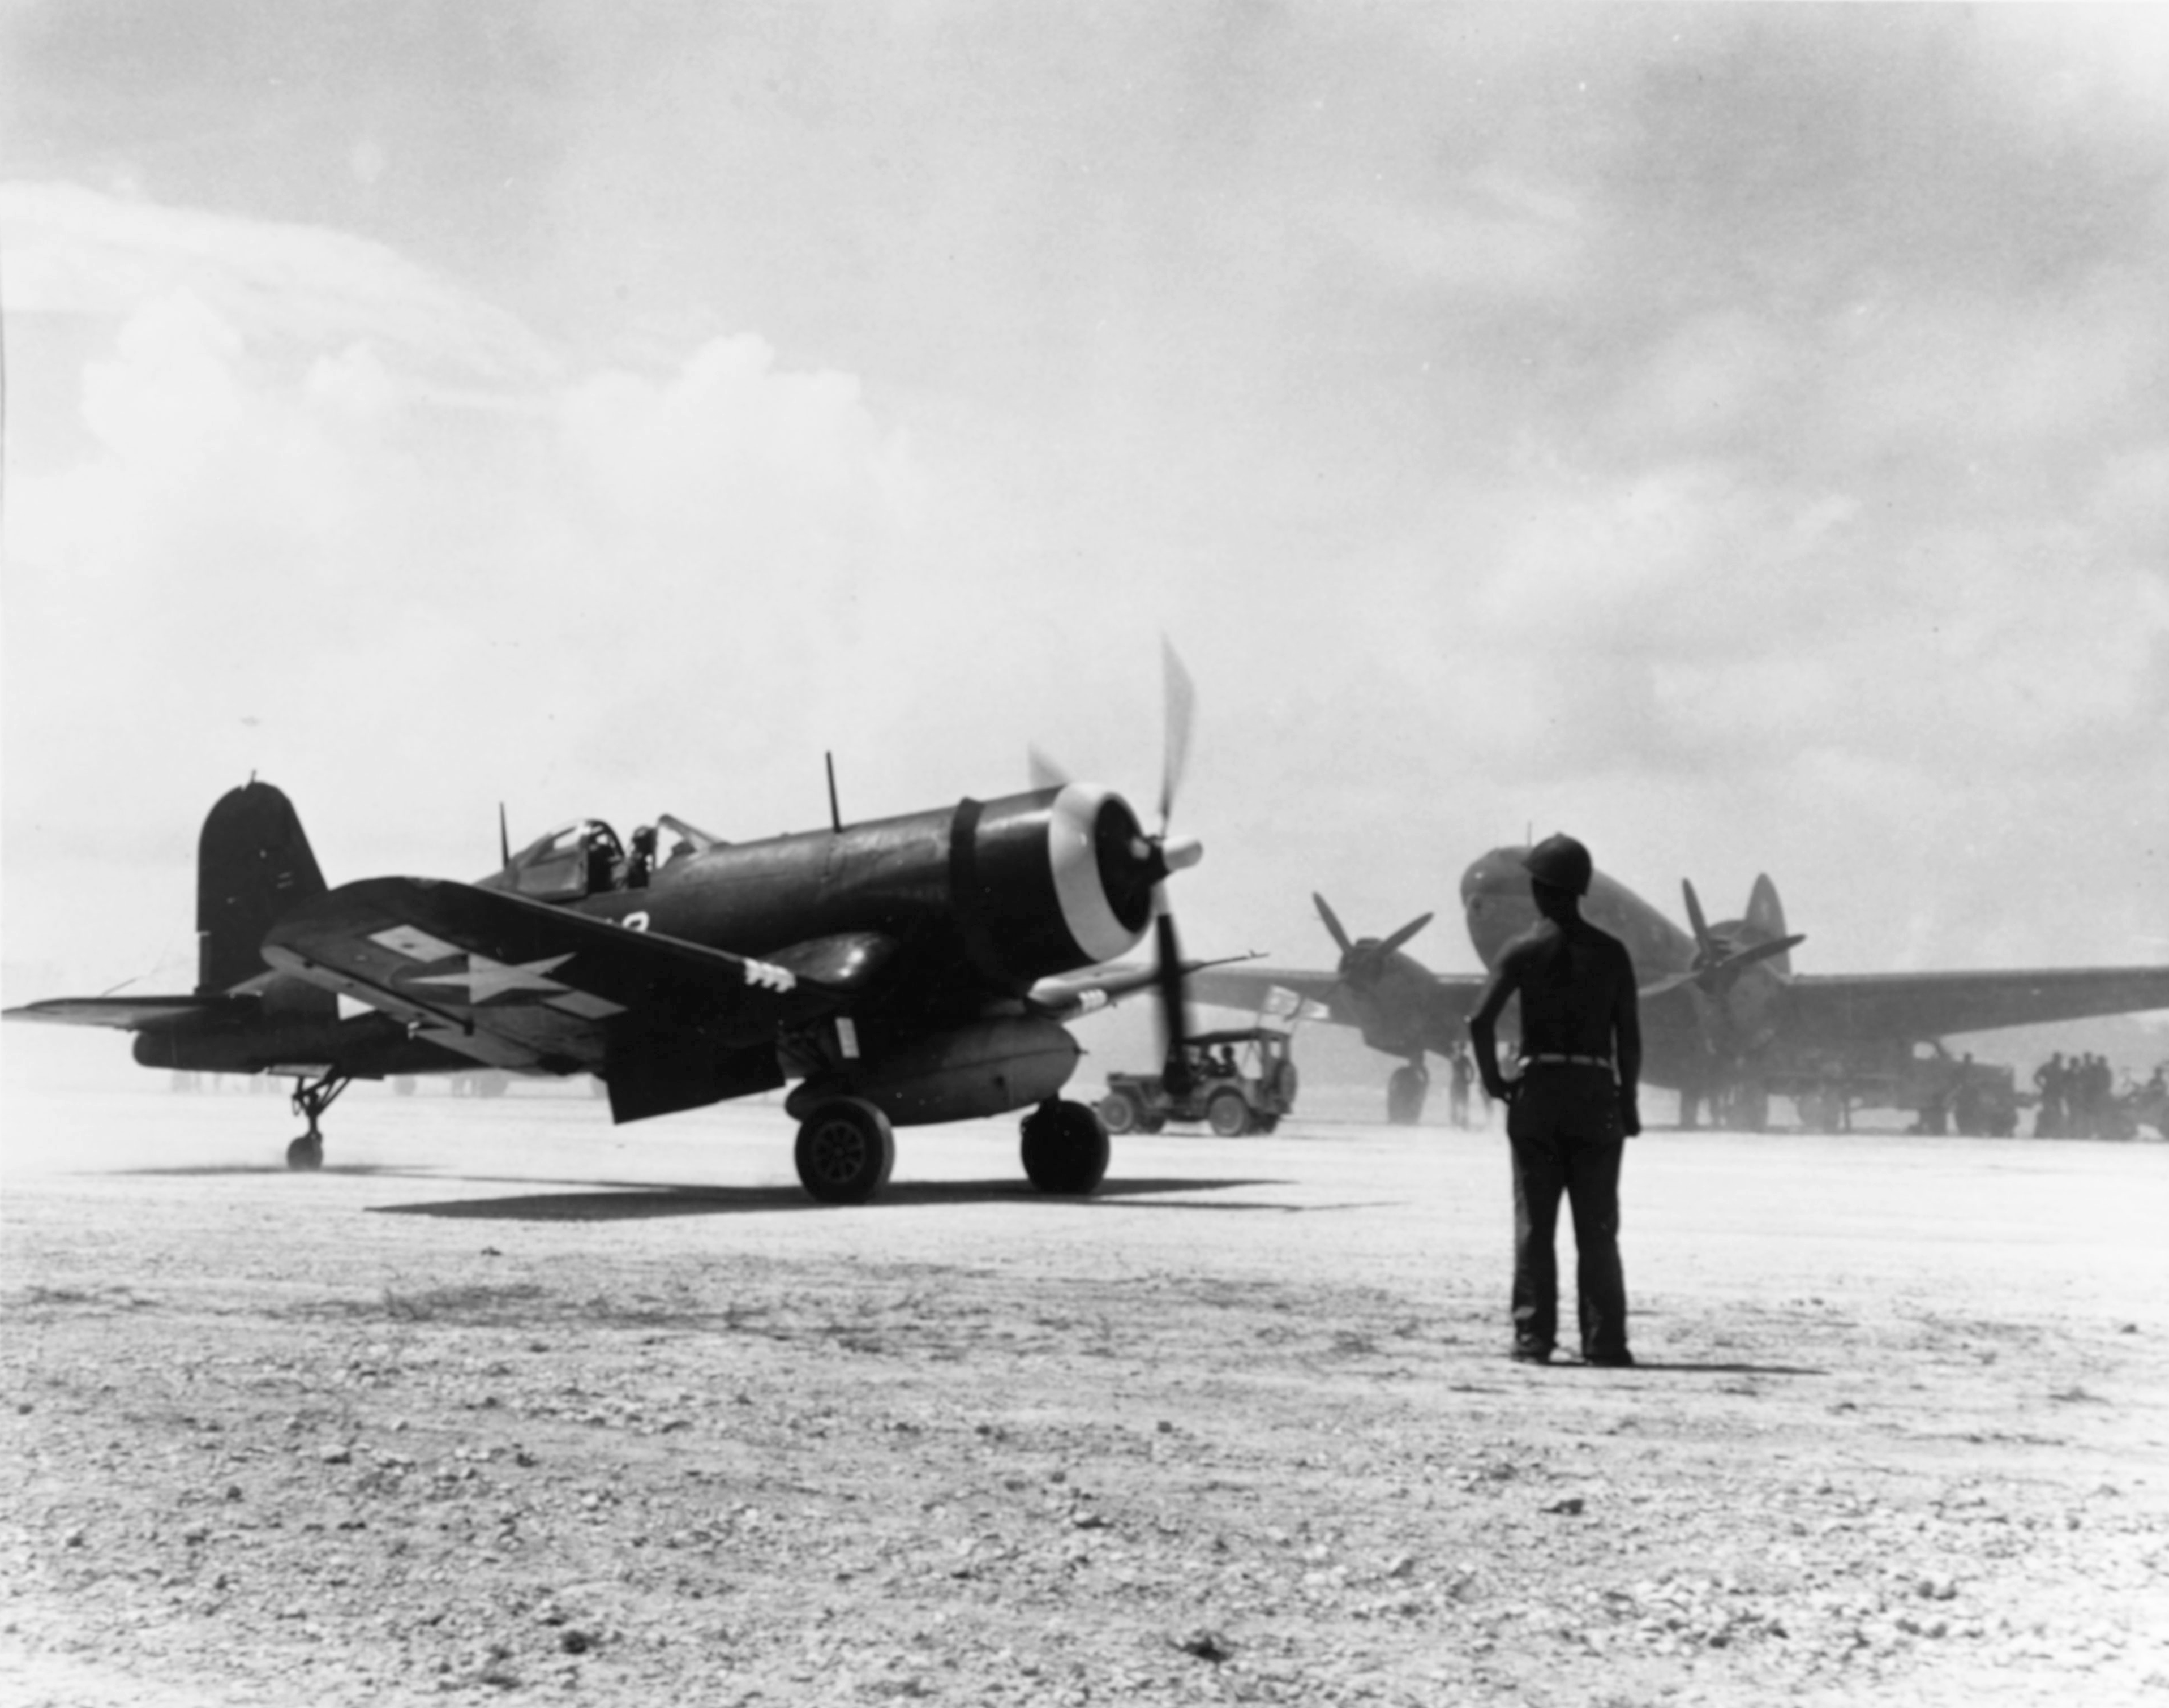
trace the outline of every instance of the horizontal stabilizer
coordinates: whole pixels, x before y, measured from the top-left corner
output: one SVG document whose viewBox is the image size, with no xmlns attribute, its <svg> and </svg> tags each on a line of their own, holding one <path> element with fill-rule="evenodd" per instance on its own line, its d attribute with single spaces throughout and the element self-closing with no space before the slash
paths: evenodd
<svg viewBox="0 0 2169 1708">
<path fill-rule="evenodd" d="M 242 1019 L 258 1013 L 259 1004 L 255 998 L 211 994 L 56 998 L 5 1010 L 4 1018 L 140 1031 L 172 1028 L 199 1018 Z"/>
</svg>

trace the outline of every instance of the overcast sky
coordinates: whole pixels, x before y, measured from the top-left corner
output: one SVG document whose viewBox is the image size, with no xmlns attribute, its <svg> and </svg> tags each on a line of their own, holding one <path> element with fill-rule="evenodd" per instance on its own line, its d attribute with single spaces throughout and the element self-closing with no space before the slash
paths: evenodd
<svg viewBox="0 0 2169 1708">
<path fill-rule="evenodd" d="M 1190 946 L 1330 966 L 1313 888 L 1364 932 L 1442 910 L 1413 949 L 1444 970 L 1474 968 L 1454 907 L 1458 874 L 1484 848 L 1563 827 L 1675 918 L 1683 876 L 1722 917 L 1771 872 L 1810 972 L 2169 960 L 2169 12 L 2157 8 L 323 4 L 74 0 L 0 8 L 0 290 L 6 332 L 5 999 L 189 981 L 195 834 L 212 800 L 254 772 L 291 795 L 333 881 L 388 870 L 472 877 L 493 866 L 500 800 L 519 838 L 584 813 L 629 824 L 669 810 L 733 839 L 824 822 L 823 750 L 834 750 L 847 815 L 869 817 L 1022 788 L 1028 741 L 1148 804 L 1159 786 L 1161 635 L 1187 660 L 1201 711 L 1177 825 L 1207 845 L 1179 896 Z"/>
</svg>

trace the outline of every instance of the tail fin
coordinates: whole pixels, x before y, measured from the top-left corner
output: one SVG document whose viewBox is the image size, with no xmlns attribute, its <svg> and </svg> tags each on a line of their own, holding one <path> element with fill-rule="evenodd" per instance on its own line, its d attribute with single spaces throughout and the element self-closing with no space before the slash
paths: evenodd
<svg viewBox="0 0 2169 1708">
<path fill-rule="evenodd" d="M 1767 875 L 1758 875 L 1751 891 L 1744 923 L 1755 941 L 1772 941 L 1788 935 L 1783 912 L 1775 886 Z M 1767 964 L 1777 973 L 1790 976 L 1789 951 L 1770 957 Z"/>
<path fill-rule="evenodd" d="M 299 820 L 288 799 L 277 787 L 253 781 L 221 797 L 206 817 L 200 839 L 197 925 L 200 950 L 199 994 L 221 992 L 267 972 L 259 946 L 271 925 L 296 905 L 325 892 L 327 886 Z M 336 997 L 322 991 L 323 1002 L 336 1012 Z"/>
</svg>

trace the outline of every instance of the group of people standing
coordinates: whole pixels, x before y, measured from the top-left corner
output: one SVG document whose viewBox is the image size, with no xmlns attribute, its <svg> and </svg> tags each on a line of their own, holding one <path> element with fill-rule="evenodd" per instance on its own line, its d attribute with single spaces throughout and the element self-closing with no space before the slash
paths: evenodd
<svg viewBox="0 0 2169 1708">
<path fill-rule="evenodd" d="M 2121 1136 L 2112 1130 L 2118 1104 L 2113 1067 L 2107 1059 L 2090 1052 L 2066 1057 L 2059 1051 L 2035 1071 L 2033 1082 L 2039 1095 L 2033 1130 L 2036 1137 L 2098 1138 Z M 2161 1080 L 2162 1069 L 2156 1068 L 2155 1082 Z"/>
</svg>

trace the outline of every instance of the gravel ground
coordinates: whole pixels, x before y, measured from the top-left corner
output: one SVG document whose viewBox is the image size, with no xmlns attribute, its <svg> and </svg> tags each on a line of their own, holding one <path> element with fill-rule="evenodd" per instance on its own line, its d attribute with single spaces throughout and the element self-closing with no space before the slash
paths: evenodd
<svg viewBox="0 0 2169 1708">
<path fill-rule="evenodd" d="M 1507 1173 L 1498 1136 L 1299 1120 L 1271 1138 L 1125 1140 L 1103 1195 L 1082 1204 L 1037 1199 L 1017 1179 L 1013 1122 L 902 1134 L 892 1196 L 861 1210 L 813 1208 L 791 1184 L 787 1121 L 758 1104 L 620 1131 L 586 1098 L 525 1090 L 486 1103 L 364 1089 L 334 1109 L 326 1172 L 290 1177 L 276 1162 L 293 1124 L 272 1099 L 158 1092 L 7 1099 L 0 1363 L 0 1698 L 18 1705 L 381 1704 L 452 1697 L 623 1703 L 1127 1702 L 2158 1704 L 2169 1708 L 2168 1146 L 1649 1134 L 1633 1144 L 1624 1190 L 1638 1370 L 1530 1369 L 1506 1360 Z"/>
</svg>

